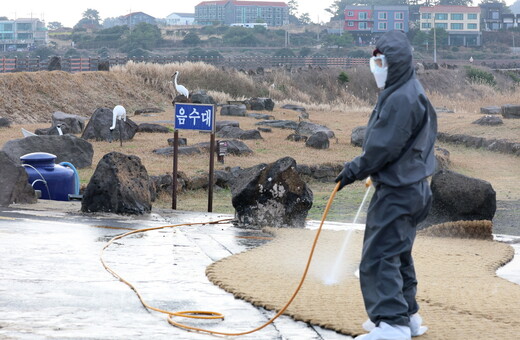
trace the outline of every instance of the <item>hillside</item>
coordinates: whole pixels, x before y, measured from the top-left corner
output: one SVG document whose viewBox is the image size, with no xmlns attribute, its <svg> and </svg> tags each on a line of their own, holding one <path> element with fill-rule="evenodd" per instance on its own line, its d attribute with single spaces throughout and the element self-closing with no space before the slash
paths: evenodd
<svg viewBox="0 0 520 340">
<path fill-rule="evenodd" d="M 279 104 L 287 102 L 304 104 L 308 110 L 329 111 L 341 111 L 362 107 L 370 109 L 378 95 L 368 68 L 346 69 L 347 81 L 338 81 L 342 69 L 272 69 L 259 74 L 252 72 L 245 73 L 230 69 L 218 68 L 206 64 L 194 63 L 159 65 L 130 63 L 125 66 L 113 68 L 111 72 L 87 72 L 72 74 L 59 71 L 45 72 L 0 74 L 0 117 L 6 117 L 16 124 L 49 122 L 53 111 L 61 111 L 87 117 L 98 107 L 112 107 L 121 103 L 131 114 L 136 109 L 154 106 L 169 107 L 174 90 L 169 82 L 175 70 L 180 70 L 179 82 L 191 90 L 206 90 L 219 103 L 253 97 L 270 97 Z M 515 77 L 507 74 L 492 73 L 497 84 L 493 87 L 481 82 L 469 82 L 464 68 L 450 70 L 431 70 L 418 74 L 434 105 L 451 109 L 479 111 L 479 106 L 511 104 L 519 101 L 515 89 Z"/>
</svg>

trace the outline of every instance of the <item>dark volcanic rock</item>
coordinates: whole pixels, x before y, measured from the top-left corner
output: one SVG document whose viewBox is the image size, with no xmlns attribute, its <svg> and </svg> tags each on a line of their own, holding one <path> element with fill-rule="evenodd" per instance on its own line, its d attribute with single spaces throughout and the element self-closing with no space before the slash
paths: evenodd
<svg viewBox="0 0 520 340">
<path fill-rule="evenodd" d="M 151 212 L 151 204 L 150 181 L 147 171 L 137 156 L 123 154 L 116 152 L 112 152 L 107 154 L 100 160 L 83 196 L 81 210 L 84 212 L 110 212 L 118 214 L 142 214 Z"/>
<path fill-rule="evenodd" d="M 51 135 L 47 136 L 32 136 L 19 139 L 11 140 L 5 143 L 2 150 L 6 152 L 10 159 L 17 164 L 21 164 L 20 157 L 26 154 L 34 152 L 45 152 L 53 154 L 57 156 L 56 162 L 70 162 L 77 168 L 84 168 L 92 165 L 92 161 L 94 152 L 92 145 L 87 141 L 72 135 L 66 135 L 58 136 Z"/>
<path fill-rule="evenodd" d="M 28 182 L 28 175 L 24 168 L 11 160 L 5 152 L 0 151 L 0 198 L 0 206 L 8 206 L 13 203 L 36 203 L 37 199 L 34 190 Z"/>
<path fill-rule="evenodd" d="M 114 141 L 120 140 L 119 125 L 121 125 L 123 140 L 132 140 L 139 126 L 130 119 L 126 117 L 126 121 L 122 120 L 117 120 L 116 126 L 111 135 L 110 132 L 110 128 L 113 123 L 113 116 L 112 109 L 104 108 L 97 108 L 90 119 L 88 124 L 82 134 L 82 138 L 89 140 L 89 139 L 93 139 L 97 141 L 107 141 L 116 140 Z"/>
<path fill-rule="evenodd" d="M 236 223 L 239 227 L 260 229 L 267 226 L 276 227 L 304 227 L 308 212 L 312 205 L 313 196 L 312 192 L 305 182 L 300 178 L 295 160 L 287 157 L 270 164 L 261 164 L 251 168 L 238 171 L 231 185 L 232 203 L 236 211 Z"/>
</svg>

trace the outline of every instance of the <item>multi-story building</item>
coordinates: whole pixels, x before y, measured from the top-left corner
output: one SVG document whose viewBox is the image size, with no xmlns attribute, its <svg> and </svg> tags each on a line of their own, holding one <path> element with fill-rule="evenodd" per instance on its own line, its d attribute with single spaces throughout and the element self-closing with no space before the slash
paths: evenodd
<svg viewBox="0 0 520 340">
<path fill-rule="evenodd" d="M 409 11 L 408 6 L 374 6 L 374 20 L 373 33 L 383 33 L 387 32 L 391 30 L 401 30 L 405 32 L 409 32 Z"/>
<path fill-rule="evenodd" d="M 481 46 L 480 15 L 481 11 L 479 7 L 472 7 L 448 5 L 438 5 L 431 7 L 420 7 L 420 30 L 425 31 L 429 31 L 433 28 L 440 28 L 445 30 L 448 34 L 448 45 L 463 46 Z"/>
<path fill-rule="evenodd" d="M 409 32 L 409 11 L 408 6 L 346 6 L 344 13 L 345 15 L 344 30 L 353 34 L 359 43 L 370 41 L 382 34 L 391 30 L 401 30 L 405 32 Z"/>
<path fill-rule="evenodd" d="M 8 51 L 25 50 L 40 46 L 48 45 L 48 32 L 44 22 L 34 18 L 29 18 L 25 19 L 21 18 L 14 20 L 0 20 L 0 51 Z"/>
<path fill-rule="evenodd" d="M 167 16 L 164 20 L 165 24 L 169 26 L 193 25 L 195 20 L 195 15 L 192 13 L 171 13 L 171 14 Z"/>
<path fill-rule="evenodd" d="M 485 31 L 493 31 L 498 30 L 502 28 L 502 15 L 504 11 L 504 4 L 500 2 L 491 2 L 489 3 L 482 3 L 478 6 L 481 8 L 482 30 Z"/>
<path fill-rule="evenodd" d="M 215 23 L 228 25 L 235 24 L 242 24 L 260 22 L 266 23 L 269 26 L 282 26 L 289 23 L 289 7 L 285 2 L 251 1 L 221 0 L 223 1 L 204 1 L 198 4 L 195 8 L 195 20 L 197 24 L 206 25 L 216 24 Z"/>
<path fill-rule="evenodd" d="M 228 1 L 224 0 L 219 1 L 204 1 L 195 6 L 195 22 L 201 25 L 224 24 L 225 20 L 225 6 Z"/>
</svg>

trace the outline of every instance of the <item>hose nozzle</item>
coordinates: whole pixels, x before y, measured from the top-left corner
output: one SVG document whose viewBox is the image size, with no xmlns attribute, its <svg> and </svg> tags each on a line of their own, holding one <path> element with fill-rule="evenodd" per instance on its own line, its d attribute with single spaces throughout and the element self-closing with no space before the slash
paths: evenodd
<svg viewBox="0 0 520 340">
<path fill-rule="evenodd" d="M 370 177 L 369 176 L 366 180 L 365 184 L 366 188 L 370 187 L 372 185 L 372 181 Z"/>
</svg>

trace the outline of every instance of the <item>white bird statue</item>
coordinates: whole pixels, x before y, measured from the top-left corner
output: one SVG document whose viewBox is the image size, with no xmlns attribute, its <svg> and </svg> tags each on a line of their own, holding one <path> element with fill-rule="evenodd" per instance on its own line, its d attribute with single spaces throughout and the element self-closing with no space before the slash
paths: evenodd
<svg viewBox="0 0 520 340">
<path fill-rule="evenodd" d="M 110 143 L 112 140 L 112 133 L 116 126 L 116 120 L 120 120 L 123 119 L 126 123 L 126 111 L 124 107 L 120 105 L 116 105 L 113 110 L 113 123 L 111 127 L 110 128 Z M 122 136 L 120 136 L 120 137 L 122 141 Z"/>
<path fill-rule="evenodd" d="M 176 71 L 174 75 L 174 84 L 177 92 L 183 95 L 187 98 L 189 97 L 189 93 L 188 89 L 184 86 L 177 83 L 177 78 L 179 74 L 179 71 Z"/>
</svg>

